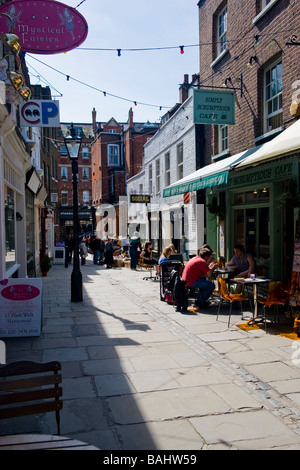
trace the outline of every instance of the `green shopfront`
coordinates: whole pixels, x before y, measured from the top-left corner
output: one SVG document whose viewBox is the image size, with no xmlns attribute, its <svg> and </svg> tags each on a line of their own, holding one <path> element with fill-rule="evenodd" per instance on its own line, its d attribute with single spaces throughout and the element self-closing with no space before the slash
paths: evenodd
<svg viewBox="0 0 300 470">
<path fill-rule="evenodd" d="M 228 262 L 233 255 L 233 248 L 236 243 L 240 243 L 244 245 L 246 252 L 250 252 L 255 258 L 258 273 L 276 280 L 290 278 L 293 259 L 295 228 L 299 210 L 298 188 L 299 172 L 299 154 L 283 158 L 241 170 L 235 169 L 230 171 L 227 184 L 216 186 L 206 190 L 206 214 L 207 242 L 218 251 L 218 255 L 224 256 Z"/>
</svg>

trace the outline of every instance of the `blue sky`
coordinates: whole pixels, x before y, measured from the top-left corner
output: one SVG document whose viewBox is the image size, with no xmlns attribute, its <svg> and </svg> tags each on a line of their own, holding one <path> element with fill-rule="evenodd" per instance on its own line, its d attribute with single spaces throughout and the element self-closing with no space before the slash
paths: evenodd
<svg viewBox="0 0 300 470">
<path fill-rule="evenodd" d="M 130 107 L 134 110 L 134 121 L 139 122 L 148 121 L 157 123 L 162 115 L 179 100 L 179 84 L 183 82 L 184 74 L 192 75 L 199 72 L 199 47 L 184 47 L 184 54 L 180 54 L 179 45 L 197 45 L 199 41 L 197 0 L 153 0 L 149 2 L 142 0 L 115 0 L 111 2 L 99 0 L 86 0 L 79 6 L 80 0 L 69 0 L 62 2 L 78 10 L 85 18 L 89 26 L 88 39 L 77 48 L 64 54 L 43 55 L 28 53 L 26 57 L 32 84 L 51 85 L 52 96 L 64 95 L 59 97 L 61 121 L 92 122 L 92 108 L 96 108 L 98 121 L 107 121 L 112 117 L 121 122 L 127 121 Z M 123 51 L 123 49 L 164 48 L 166 47 L 176 48 L 150 51 Z M 114 49 L 114 51 L 86 51 L 80 48 Z M 101 92 L 89 88 L 93 87 L 108 92 L 106 96 Z M 152 105 L 148 106 L 139 104 L 135 106 L 134 101 Z M 123 98 L 119 99 L 109 96 L 109 93 Z M 121 56 L 118 58 L 117 49 L 121 49 Z M 77 83 L 74 79 L 81 81 L 85 85 Z M 66 75 L 71 76 L 67 82 Z M 49 66 L 59 71 L 52 70 Z"/>
</svg>

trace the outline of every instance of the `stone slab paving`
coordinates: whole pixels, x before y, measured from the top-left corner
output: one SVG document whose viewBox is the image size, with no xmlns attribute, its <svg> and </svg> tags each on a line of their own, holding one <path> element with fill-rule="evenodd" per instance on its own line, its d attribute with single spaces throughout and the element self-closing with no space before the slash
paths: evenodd
<svg viewBox="0 0 300 470">
<path fill-rule="evenodd" d="M 84 288 L 84 302 L 71 304 L 69 278 L 72 267 L 54 266 L 43 281 L 43 329 L 40 338 L 16 338 L 7 340 L 7 362 L 24 359 L 41 361 L 60 360 L 63 367 L 64 406 L 61 414 L 62 434 L 80 439 L 105 450 L 135 450 L 282 449 L 300 449 L 300 366 L 297 361 L 300 342 L 268 334 L 264 330 L 244 331 L 234 325 L 242 322 L 238 313 L 233 313 L 231 327 L 227 328 L 228 312 L 224 308 L 217 322 L 215 306 L 205 313 L 177 313 L 172 306 L 160 301 L 159 282 L 143 280 L 145 273 L 124 268 L 108 270 L 95 266 L 89 261 L 82 268 Z M 27 420 L 26 425 L 29 430 L 38 429 L 43 433 L 55 432 L 54 418 L 49 414 Z M 20 430 L 20 420 L 14 424 L 0 421 L 0 434 L 5 434 L 8 429 Z"/>
</svg>

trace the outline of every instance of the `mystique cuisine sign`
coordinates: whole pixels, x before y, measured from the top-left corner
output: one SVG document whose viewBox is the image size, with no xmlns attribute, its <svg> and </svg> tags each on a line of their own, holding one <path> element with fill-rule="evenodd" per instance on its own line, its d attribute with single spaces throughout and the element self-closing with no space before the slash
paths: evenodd
<svg viewBox="0 0 300 470">
<path fill-rule="evenodd" d="M 49 0 L 17 0 L 0 7 L 0 12 L 9 15 L 13 23 L 13 31 L 20 39 L 22 51 L 40 54 L 54 54 L 68 51 L 77 47 L 86 39 L 88 31 L 88 26 L 86 21 L 82 15 L 75 9 L 57 1 Z M 6 33 L 10 31 L 10 19 L 2 15 L 0 18 L 0 33 Z"/>
</svg>

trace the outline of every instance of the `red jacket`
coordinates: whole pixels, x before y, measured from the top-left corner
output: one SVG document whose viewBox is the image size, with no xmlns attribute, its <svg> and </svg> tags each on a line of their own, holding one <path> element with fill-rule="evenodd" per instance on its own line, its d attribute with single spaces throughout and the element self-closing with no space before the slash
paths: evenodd
<svg viewBox="0 0 300 470">
<path fill-rule="evenodd" d="M 204 259 L 199 256 L 195 256 L 187 263 L 183 271 L 182 279 L 186 282 L 186 286 L 188 287 L 192 287 L 198 279 L 199 279 L 206 275 L 209 270 L 209 267 L 207 263 Z"/>
</svg>

